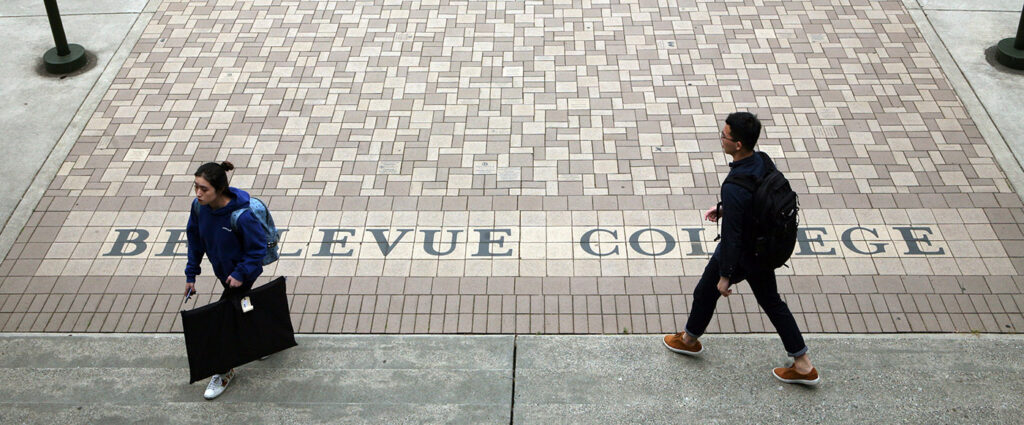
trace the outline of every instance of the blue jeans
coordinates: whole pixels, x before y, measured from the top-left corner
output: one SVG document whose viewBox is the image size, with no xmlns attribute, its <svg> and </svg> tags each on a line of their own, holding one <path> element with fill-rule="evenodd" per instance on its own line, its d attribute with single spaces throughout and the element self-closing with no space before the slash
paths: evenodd
<svg viewBox="0 0 1024 425">
<path fill-rule="evenodd" d="M 796 357 L 803 355 L 808 350 L 793 316 L 787 305 L 778 294 L 776 278 L 774 270 L 761 270 L 749 272 L 738 266 L 730 279 L 730 286 L 746 279 L 758 303 L 765 312 L 776 329 L 789 356 Z M 720 265 L 717 257 L 712 257 L 694 291 L 694 297 L 688 321 L 684 330 L 693 337 L 700 337 L 705 331 L 713 315 L 718 300 L 721 295 L 717 288 L 720 277 Z"/>
</svg>

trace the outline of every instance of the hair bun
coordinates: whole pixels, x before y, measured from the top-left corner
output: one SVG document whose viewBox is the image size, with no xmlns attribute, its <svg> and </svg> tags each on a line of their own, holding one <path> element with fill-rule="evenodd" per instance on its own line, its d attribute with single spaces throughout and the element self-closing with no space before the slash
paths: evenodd
<svg viewBox="0 0 1024 425">
<path fill-rule="evenodd" d="M 220 163 L 220 166 L 225 172 L 230 171 L 234 169 L 234 165 L 230 162 L 228 161 L 224 161 Z"/>
</svg>

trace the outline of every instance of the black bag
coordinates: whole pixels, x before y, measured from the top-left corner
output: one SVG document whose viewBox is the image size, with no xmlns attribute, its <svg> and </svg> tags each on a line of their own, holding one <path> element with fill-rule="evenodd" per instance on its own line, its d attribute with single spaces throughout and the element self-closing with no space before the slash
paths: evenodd
<svg viewBox="0 0 1024 425">
<path fill-rule="evenodd" d="M 797 237 L 799 203 L 797 194 L 793 191 L 788 181 L 765 152 L 756 152 L 764 161 L 768 171 L 761 179 L 751 175 L 738 175 L 726 177 L 724 183 L 734 183 L 753 193 L 751 214 L 754 222 L 751 241 L 756 264 L 761 268 L 773 270 L 784 265 L 790 258 L 794 250 Z"/>
<path fill-rule="evenodd" d="M 284 277 L 279 277 L 271 282 L 236 297 L 226 297 L 216 302 L 187 311 L 181 311 L 182 322 L 190 370 L 190 384 L 216 374 L 228 371 L 232 368 L 297 345 L 291 321 Z M 252 309 L 247 312 L 243 311 L 242 299 L 248 299 Z"/>
</svg>

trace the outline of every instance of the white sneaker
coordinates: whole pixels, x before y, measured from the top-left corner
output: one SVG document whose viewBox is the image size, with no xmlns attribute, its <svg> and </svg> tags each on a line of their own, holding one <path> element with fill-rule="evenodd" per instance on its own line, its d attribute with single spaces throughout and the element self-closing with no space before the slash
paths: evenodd
<svg viewBox="0 0 1024 425">
<path fill-rule="evenodd" d="M 234 371 L 232 370 L 223 375 L 216 374 L 212 377 L 204 394 L 204 398 L 208 400 L 214 399 L 223 393 L 226 388 L 230 383 L 234 376 Z"/>
</svg>

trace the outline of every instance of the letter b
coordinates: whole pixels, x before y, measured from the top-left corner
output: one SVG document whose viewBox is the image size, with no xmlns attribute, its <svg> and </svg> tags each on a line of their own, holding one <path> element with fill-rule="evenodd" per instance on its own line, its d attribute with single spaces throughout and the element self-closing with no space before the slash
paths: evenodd
<svg viewBox="0 0 1024 425">
<path fill-rule="evenodd" d="M 118 235 L 109 253 L 102 254 L 105 256 L 135 256 L 145 251 L 147 247 L 145 240 L 149 237 L 149 232 L 144 229 L 115 229 Z M 125 246 L 129 244 L 135 245 L 130 252 L 125 251 Z"/>
</svg>

